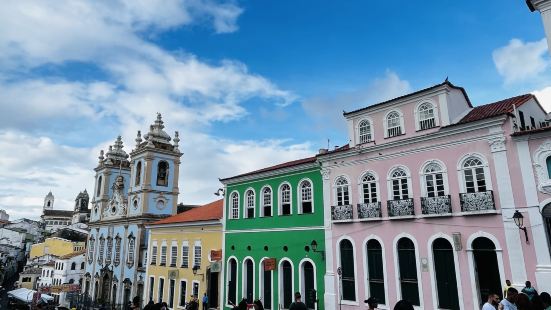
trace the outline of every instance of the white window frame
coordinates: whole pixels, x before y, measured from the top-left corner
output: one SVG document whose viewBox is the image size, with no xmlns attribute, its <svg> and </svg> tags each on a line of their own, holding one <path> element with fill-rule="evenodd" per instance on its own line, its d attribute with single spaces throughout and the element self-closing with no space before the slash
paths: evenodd
<svg viewBox="0 0 551 310">
<path fill-rule="evenodd" d="M 298 214 L 314 214 L 315 209 L 314 208 L 314 186 L 312 181 L 308 178 L 304 178 L 299 181 L 297 189 L 297 196 L 298 210 Z M 310 198 L 311 208 L 313 210 L 309 213 L 304 213 L 302 203 L 304 202 L 303 197 L 302 187 L 305 182 L 308 182 L 310 185 Z"/>
<path fill-rule="evenodd" d="M 333 191 L 334 195 L 334 205 L 337 206 L 344 205 L 348 205 L 352 204 L 353 198 L 352 196 L 351 185 L 350 179 L 345 175 L 340 175 L 335 178 L 335 179 L 333 183 L 333 187 L 334 187 Z M 343 204 L 339 204 L 340 202 L 338 199 L 338 191 L 339 187 L 343 187 L 346 185 L 339 185 L 337 184 L 338 182 L 341 178 L 345 180 L 347 184 L 346 184 L 348 195 L 348 204 L 344 204 L 344 200 L 342 200 Z M 344 195 L 343 198 L 344 199 Z"/>
<path fill-rule="evenodd" d="M 369 118 L 363 118 L 358 121 L 358 122 L 356 130 L 357 139 L 357 143 L 355 144 L 362 144 L 372 142 L 374 141 L 374 128 L 372 120 Z M 368 139 L 367 140 L 362 142 L 362 137 L 361 130 L 362 124 L 366 121 L 369 128 L 369 130 L 367 134 L 368 135 Z"/>
<path fill-rule="evenodd" d="M 240 197 L 239 192 L 233 190 L 229 197 L 230 204 L 229 215 L 229 219 L 239 219 L 240 209 Z M 234 198 L 235 197 L 237 197 L 237 203 L 235 203 Z M 236 217 L 234 213 L 238 213 Z"/>
<path fill-rule="evenodd" d="M 414 306 L 415 309 L 424 309 L 424 299 L 423 290 L 422 275 L 421 271 L 420 266 L 419 246 L 417 241 L 412 235 L 405 233 L 401 233 L 395 237 L 392 244 L 393 246 L 394 262 L 396 287 L 396 291 L 398 295 L 398 299 L 402 299 L 402 295 L 400 281 L 400 277 L 398 255 L 398 250 L 397 246 L 399 240 L 405 237 L 411 240 L 415 247 L 416 266 L 417 274 L 417 278 L 420 306 Z"/>
<path fill-rule="evenodd" d="M 243 204 L 244 202 L 243 209 L 243 218 L 255 218 L 256 214 L 256 194 L 254 189 L 252 188 L 248 188 L 245 192 L 244 197 Z M 248 214 L 249 209 L 253 209 L 253 213 L 252 217 L 249 217 Z M 250 205 L 249 196 L 250 193 L 252 193 L 252 206 Z"/>
<path fill-rule="evenodd" d="M 364 280 L 364 292 L 365 296 L 370 296 L 370 288 L 368 279 L 369 275 L 368 261 L 367 250 L 367 243 L 371 240 L 376 240 L 381 245 L 382 255 L 383 279 L 384 286 L 385 288 L 384 292 L 385 296 L 385 304 L 379 304 L 380 306 L 385 305 L 390 305 L 388 293 L 389 291 L 389 286 L 387 274 L 387 270 L 386 266 L 387 262 L 385 258 L 386 256 L 385 246 L 382 239 L 378 236 L 373 234 L 368 236 L 363 240 L 362 246 L 363 260 Z M 381 308 L 386 308 L 385 306 Z"/>
<path fill-rule="evenodd" d="M 426 130 L 438 127 L 440 126 L 438 109 L 438 105 L 431 99 L 423 99 L 416 104 L 414 111 L 415 127 L 416 131 Z M 420 124 L 422 120 L 420 118 L 420 109 L 423 105 L 427 105 L 425 104 L 430 104 L 432 107 L 435 126 L 430 128 L 425 129 L 421 129 L 421 125 Z"/>
<path fill-rule="evenodd" d="M 316 294 L 318 294 L 317 280 L 317 267 L 315 263 L 312 259 L 308 258 L 303 258 L 299 263 L 299 282 L 298 280 L 299 286 L 299 291 L 303 297 L 303 302 L 306 303 L 306 297 L 308 293 L 308 292 L 305 291 L 305 284 L 304 269 L 304 265 L 307 261 L 308 262 L 312 265 L 313 269 L 314 283 L 313 281 L 314 287 L 315 292 L 316 290 Z M 317 309 L 317 305 L 315 302 L 314 304 Z"/>
<path fill-rule="evenodd" d="M 180 253 L 181 259 L 180 264 L 180 268 L 189 268 L 189 254 L 190 252 L 189 241 L 183 241 L 180 250 L 181 251 Z M 184 256 L 184 248 L 187 248 L 187 257 Z M 187 262 L 187 266 L 184 267 L 183 264 L 185 260 Z"/>
<path fill-rule="evenodd" d="M 409 170 L 406 166 L 399 165 L 391 167 L 391 168 L 388 173 L 387 178 L 387 180 L 388 200 L 396 200 L 394 199 L 393 188 L 393 180 L 396 179 L 392 177 L 392 176 L 397 169 L 401 169 L 405 172 L 407 181 L 408 199 L 414 198 L 413 195 L 412 185 L 411 174 Z M 404 199 L 403 196 L 402 192 L 400 192 L 400 199 Z"/>
<path fill-rule="evenodd" d="M 158 250 L 159 252 L 158 244 L 156 240 L 155 239 L 152 243 L 151 251 L 150 260 L 149 264 L 153 265 L 157 265 L 158 261 Z"/>
<path fill-rule="evenodd" d="M 259 285 L 259 298 L 264 301 L 266 300 L 265 296 L 263 295 L 264 291 L 264 264 L 265 260 L 269 259 L 268 257 L 264 257 L 260 260 L 258 273 Z M 270 270 L 271 276 L 270 288 L 271 294 L 271 300 L 270 309 L 275 310 L 273 306 L 274 300 L 274 293 L 273 289 L 274 281 L 274 270 Z"/>
<path fill-rule="evenodd" d="M 444 191 L 444 195 L 449 195 L 449 184 L 447 168 L 442 161 L 435 159 L 424 162 L 419 171 L 421 187 L 421 191 L 422 197 L 428 197 L 428 191 L 426 182 L 426 178 L 427 174 L 425 171 L 429 165 L 436 164 L 440 166 L 443 180 Z M 435 172 L 430 174 L 436 174 Z"/>
<path fill-rule="evenodd" d="M 384 137 L 387 138 L 395 137 L 406 134 L 405 130 L 403 113 L 399 110 L 398 109 L 394 109 L 389 111 L 385 114 L 383 121 L 384 129 Z M 397 113 L 399 118 L 400 127 L 401 133 L 400 135 L 393 136 L 389 136 L 388 133 L 388 128 L 389 130 L 388 123 L 388 116 L 393 112 Z"/>
<path fill-rule="evenodd" d="M 288 257 L 284 257 L 280 259 L 278 266 L 278 301 L 280 305 L 283 305 L 284 288 L 283 287 L 284 283 L 283 282 L 283 266 L 282 266 L 284 261 L 288 261 L 290 263 L 291 269 L 291 281 L 292 301 L 294 301 L 295 286 L 294 275 L 295 273 L 293 261 L 289 258 Z M 280 308 L 283 309 L 288 309 L 286 308 Z"/>
<path fill-rule="evenodd" d="M 233 260 L 235 261 L 236 271 L 236 276 L 235 283 L 236 287 L 234 299 L 235 299 L 236 305 L 239 301 L 238 302 L 239 288 L 239 284 L 238 280 L 239 276 L 239 260 L 233 255 L 229 257 L 228 258 L 226 262 L 226 266 L 225 289 L 225 297 L 224 304 L 228 307 L 232 307 L 233 309 L 233 306 L 228 303 L 229 299 L 229 285 L 231 272 L 230 267 L 230 261 Z"/>
<path fill-rule="evenodd" d="M 196 240 L 194 243 L 193 254 L 193 265 L 192 267 L 198 266 L 199 270 L 202 266 L 202 262 L 203 256 L 202 245 L 200 240 Z M 199 248 L 199 255 L 197 255 L 197 248 Z M 198 264 L 197 265 L 197 260 L 200 263 Z"/>
<path fill-rule="evenodd" d="M 292 194 L 292 187 L 290 183 L 288 182 L 284 182 L 282 183 L 281 183 L 278 189 L 278 215 L 283 215 L 282 210 L 283 197 L 282 190 L 283 186 L 285 185 L 289 186 L 289 199 L 290 211 L 289 215 L 292 215 L 293 213 L 293 208 L 292 201 L 293 203 Z"/>
<path fill-rule="evenodd" d="M 241 274 L 242 280 L 242 294 L 243 298 L 246 298 L 246 288 L 247 284 L 246 265 L 247 260 L 251 260 L 253 268 L 252 272 L 253 284 L 253 295 L 252 300 L 254 301 L 256 297 L 255 290 L 256 292 L 256 280 L 255 273 L 256 267 L 254 259 L 250 256 L 247 256 L 243 259 L 242 264 L 242 276 Z"/>
<path fill-rule="evenodd" d="M 364 200 L 364 190 L 363 185 L 367 183 L 375 183 L 375 193 L 377 197 L 377 202 L 378 202 L 382 201 L 380 193 L 380 187 L 378 174 L 374 171 L 370 170 L 366 171 L 364 171 L 360 176 L 358 180 L 358 203 L 365 203 Z M 371 175 L 374 179 L 374 181 L 364 182 L 363 180 L 367 175 Z"/>
<path fill-rule="evenodd" d="M 201 298 L 200 294 L 201 290 L 201 282 L 197 280 L 192 280 L 191 292 L 193 296 L 197 295 L 198 301 L 199 304 L 201 300 L 200 298 Z M 194 294 L 194 287 L 196 283 L 197 285 L 197 294 Z"/>
<path fill-rule="evenodd" d="M 167 266 L 167 262 L 168 250 L 167 242 L 164 240 L 163 239 L 160 249 L 160 255 L 159 264 L 162 266 Z M 164 264 L 163 261 L 163 248 L 165 251 L 164 260 Z"/>
<path fill-rule="evenodd" d="M 353 251 L 354 271 L 355 296 L 355 301 L 345 300 L 341 300 L 341 303 L 347 305 L 354 305 L 359 306 L 358 285 L 358 274 L 356 250 L 355 241 L 350 237 L 345 235 L 338 239 L 335 244 L 336 248 L 336 252 L 337 266 L 338 267 L 342 266 L 341 260 L 341 256 L 340 243 L 345 239 L 351 242 Z M 340 281 L 342 280 L 337 279 L 338 289 L 338 293 L 341 297 L 341 293 L 340 291 L 342 287 Z"/>
<path fill-rule="evenodd" d="M 266 193 L 264 193 L 266 189 L 269 189 L 270 193 L 269 202 L 270 200 L 270 206 L 271 212 L 270 217 L 273 216 L 273 191 L 271 187 L 272 186 L 266 185 L 262 187 L 260 193 L 260 204 L 261 206 L 260 211 L 261 217 L 266 217 L 266 215 L 264 211 L 265 206 L 264 194 Z"/>
<path fill-rule="evenodd" d="M 177 241 L 173 240 L 171 243 L 170 252 L 170 266 L 172 267 L 176 267 L 177 265 L 177 261 L 179 249 Z M 176 255 L 173 255 L 173 249 L 176 248 Z"/>
<path fill-rule="evenodd" d="M 469 153 L 462 156 L 458 162 L 457 166 L 459 185 L 460 183 L 460 193 L 467 193 L 466 188 L 466 181 L 463 166 L 464 162 L 472 157 L 479 159 L 481 161 L 483 170 L 484 170 L 484 174 L 486 185 L 486 190 L 493 190 L 491 175 L 489 169 L 488 161 L 486 159 L 482 154 L 478 153 Z"/>
<path fill-rule="evenodd" d="M 179 287 L 178 294 L 178 300 L 177 307 L 183 309 L 185 308 L 185 304 L 188 299 L 187 296 L 189 291 L 188 290 L 188 285 L 187 287 L 188 281 L 188 280 L 180 277 L 178 289 Z M 184 283 L 185 290 L 184 295 L 184 305 L 182 305 L 180 304 L 181 298 L 180 298 L 182 294 L 181 295 L 182 289 L 182 283 Z"/>
</svg>

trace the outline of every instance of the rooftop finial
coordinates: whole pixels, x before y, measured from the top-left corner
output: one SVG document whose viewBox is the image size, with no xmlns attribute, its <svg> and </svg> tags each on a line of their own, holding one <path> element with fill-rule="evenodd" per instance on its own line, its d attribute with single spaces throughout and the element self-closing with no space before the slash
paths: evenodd
<svg viewBox="0 0 551 310">
<path fill-rule="evenodd" d="M 102 150 L 100 150 L 100 154 L 98 158 L 101 163 L 104 159 L 104 151 Z"/>
<path fill-rule="evenodd" d="M 136 143 L 136 147 L 137 147 L 142 143 L 141 132 L 139 129 L 137 133 L 137 138 L 135 139 Z"/>
<path fill-rule="evenodd" d="M 173 138 L 174 144 L 174 150 L 177 151 L 178 151 L 179 143 L 180 139 L 179 138 L 179 132 L 177 131 L 175 131 L 174 140 Z"/>
</svg>

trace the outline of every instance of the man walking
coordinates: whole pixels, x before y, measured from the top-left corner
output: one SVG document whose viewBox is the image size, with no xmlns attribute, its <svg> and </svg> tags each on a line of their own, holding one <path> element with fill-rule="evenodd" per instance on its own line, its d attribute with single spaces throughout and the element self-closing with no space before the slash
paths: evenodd
<svg viewBox="0 0 551 310">
<path fill-rule="evenodd" d="M 295 295 L 295 301 L 290 305 L 289 310 L 307 310 L 307 308 L 305 304 L 301 301 L 301 296 L 300 292 L 296 292 Z"/>
<path fill-rule="evenodd" d="M 203 310 L 207 310 L 208 308 L 208 297 L 206 293 L 204 293 L 204 297 L 203 295 L 202 300 Z"/>
<path fill-rule="evenodd" d="M 518 292 L 514 287 L 509 287 L 507 291 L 507 298 L 502 300 L 499 305 L 498 309 L 509 310 L 517 310 L 517 308 L 515 304 L 517 298 Z"/>
<path fill-rule="evenodd" d="M 499 296 L 496 294 L 489 294 L 487 302 L 483 305 L 482 310 L 495 310 L 497 307 L 499 303 Z"/>
</svg>

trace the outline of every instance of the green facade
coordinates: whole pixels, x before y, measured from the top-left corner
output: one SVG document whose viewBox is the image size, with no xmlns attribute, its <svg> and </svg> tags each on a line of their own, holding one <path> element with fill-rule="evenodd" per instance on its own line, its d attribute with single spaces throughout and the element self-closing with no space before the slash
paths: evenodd
<svg viewBox="0 0 551 310">
<path fill-rule="evenodd" d="M 323 301 L 325 266 L 323 253 L 319 251 L 324 249 L 324 227 L 322 179 L 319 167 L 315 160 L 278 169 L 222 180 L 226 186 L 225 199 L 224 283 L 223 303 L 228 310 L 228 292 L 234 284 L 236 296 L 232 298 L 238 302 L 243 298 L 250 297 L 251 287 L 254 299 L 261 299 L 266 309 L 284 309 L 289 300 L 289 292 L 293 293 L 299 291 L 303 294 L 303 301 L 308 301 L 309 308 L 323 309 Z M 312 213 L 300 213 L 302 202 L 302 192 L 300 185 L 306 180 L 312 184 Z M 290 187 L 292 215 L 280 215 L 281 185 L 287 183 Z M 271 189 L 271 216 L 262 216 L 262 191 L 268 185 Z M 247 199 L 246 192 L 252 189 L 255 194 L 255 217 L 245 219 Z M 271 281 L 264 281 L 265 274 L 262 261 L 267 258 L 276 258 L 275 270 L 270 273 Z M 232 219 L 232 193 L 239 193 L 239 219 Z M 310 288 L 316 288 L 318 303 L 313 307 Z M 237 267 L 235 272 L 236 278 L 234 282 L 229 280 L 233 265 Z M 317 253 L 311 249 L 311 244 L 314 239 L 317 243 Z M 265 288 L 270 286 L 264 283 L 272 283 L 271 290 Z M 247 272 L 253 270 L 252 275 L 247 276 Z M 253 285 L 246 284 L 252 279 Z M 271 299 L 270 305 L 265 303 Z M 272 297 L 265 297 L 266 293 Z"/>
</svg>

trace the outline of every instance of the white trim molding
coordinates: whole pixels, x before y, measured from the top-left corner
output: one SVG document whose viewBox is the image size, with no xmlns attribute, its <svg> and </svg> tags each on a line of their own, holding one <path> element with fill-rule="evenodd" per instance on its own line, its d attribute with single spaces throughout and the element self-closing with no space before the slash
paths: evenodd
<svg viewBox="0 0 551 310">
<path fill-rule="evenodd" d="M 538 183 L 536 188 L 541 192 L 547 194 L 551 194 L 551 179 L 548 173 L 546 159 L 551 156 L 551 140 L 547 140 L 539 146 L 534 153 L 533 158 L 534 163 L 533 163 L 537 178 Z"/>
</svg>

